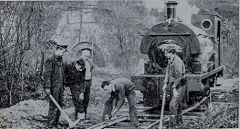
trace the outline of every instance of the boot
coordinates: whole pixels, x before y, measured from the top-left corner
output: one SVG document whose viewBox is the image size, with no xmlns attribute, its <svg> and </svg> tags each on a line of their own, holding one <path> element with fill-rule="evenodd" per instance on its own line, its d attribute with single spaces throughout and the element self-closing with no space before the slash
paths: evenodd
<svg viewBox="0 0 240 129">
<path fill-rule="evenodd" d="M 170 118 L 168 125 L 169 123 L 169 128 L 173 128 L 174 126 L 174 119 L 171 115 Z"/>
<path fill-rule="evenodd" d="M 178 125 L 182 125 L 182 116 L 179 114 L 177 114 L 176 119 L 176 124 Z"/>
</svg>

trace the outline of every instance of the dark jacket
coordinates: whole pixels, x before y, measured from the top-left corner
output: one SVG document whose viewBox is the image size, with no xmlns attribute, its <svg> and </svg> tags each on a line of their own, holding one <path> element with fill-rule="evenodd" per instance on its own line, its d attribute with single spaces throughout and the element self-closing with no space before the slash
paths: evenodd
<svg viewBox="0 0 240 129">
<path fill-rule="evenodd" d="M 67 85 L 72 86 L 70 85 L 78 84 L 82 83 L 84 80 L 85 73 L 86 69 L 84 67 L 83 71 L 77 71 L 74 65 L 76 64 L 74 63 L 70 63 L 72 64 L 67 64 L 65 68 L 66 80 Z"/>
<path fill-rule="evenodd" d="M 116 109 L 119 110 L 122 106 L 124 103 L 125 97 L 129 95 L 130 94 L 135 93 L 134 91 L 135 87 L 133 83 L 133 81 L 132 83 L 129 79 L 125 78 L 119 78 L 115 79 L 109 82 L 114 85 L 115 89 L 115 90 L 116 91 L 111 94 L 117 97 L 118 97 L 117 103 L 116 105 Z"/>
<path fill-rule="evenodd" d="M 45 67 L 44 72 L 44 76 L 45 84 L 44 88 L 52 88 L 58 85 L 57 84 L 57 83 L 61 83 L 62 82 L 64 86 L 65 82 L 64 66 L 62 57 L 58 57 L 55 55 L 52 56 L 52 57 L 46 60 L 44 65 Z"/>
</svg>

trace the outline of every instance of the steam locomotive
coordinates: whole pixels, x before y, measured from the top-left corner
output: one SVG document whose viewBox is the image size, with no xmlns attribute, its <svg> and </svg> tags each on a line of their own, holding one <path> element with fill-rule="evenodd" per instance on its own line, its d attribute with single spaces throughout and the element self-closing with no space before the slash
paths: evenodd
<svg viewBox="0 0 240 129">
<path fill-rule="evenodd" d="M 186 69 L 186 83 L 187 87 L 186 94 L 186 100 L 189 107 L 201 101 L 204 97 L 209 96 L 211 87 L 215 87 L 216 85 L 217 78 L 223 74 L 223 68 L 221 65 L 221 60 L 220 56 L 221 52 L 220 46 L 221 38 L 220 32 L 221 22 L 221 17 L 217 13 L 209 12 L 205 10 L 200 10 L 197 14 L 192 16 L 191 21 L 191 25 L 185 23 L 179 20 L 176 16 L 176 8 L 178 3 L 175 1 L 167 1 L 166 4 L 166 21 L 152 27 L 143 37 L 141 44 L 140 50 L 143 54 L 147 54 L 150 60 L 144 64 L 144 74 L 136 75 L 131 77 L 132 81 L 136 84 L 136 89 L 141 91 L 143 94 L 143 102 L 144 106 L 153 106 L 161 104 L 163 91 L 162 90 L 165 73 L 166 72 L 167 60 L 164 55 L 164 51 L 162 48 L 169 42 L 165 42 L 171 40 L 175 41 L 175 45 L 177 49 L 177 54 L 183 61 L 185 65 Z M 166 99 L 170 101 L 170 89 L 167 89 L 167 97 Z"/>
</svg>

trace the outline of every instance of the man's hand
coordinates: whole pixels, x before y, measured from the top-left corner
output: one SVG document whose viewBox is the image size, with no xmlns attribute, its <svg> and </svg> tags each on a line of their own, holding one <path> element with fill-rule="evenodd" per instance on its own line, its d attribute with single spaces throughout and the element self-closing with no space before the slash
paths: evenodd
<svg viewBox="0 0 240 129">
<path fill-rule="evenodd" d="M 45 86 L 45 89 L 49 89 L 50 91 L 51 83 L 52 82 L 48 81 L 44 82 L 44 79 L 43 81 Z"/>
<path fill-rule="evenodd" d="M 84 94 L 82 92 L 79 96 L 79 99 L 82 100 L 84 99 Z"/>
<path fill-rule="evenodd" d="M 45 91 L 46 94 L 49 95 L 50 95 L 50 89 L 48 88 L 46 88 Z"/>
<path fill-rule="evenodd" d="M 165 83 L 162 89 L 163 89 L 164 93 L 166 90 L 167 84 Z"/>
<path fill-rule="evenodd" d="M 111 114 L 112 118 L 113 117 L 116 115 L 117 111 L 118 110 L 114 109 Z"/>
<path fill-rule="evenodd" d="M 175 98 L 178 94 L 178 93 L 175 87 L 173 90 L 173 94 Z"/>
</svg>

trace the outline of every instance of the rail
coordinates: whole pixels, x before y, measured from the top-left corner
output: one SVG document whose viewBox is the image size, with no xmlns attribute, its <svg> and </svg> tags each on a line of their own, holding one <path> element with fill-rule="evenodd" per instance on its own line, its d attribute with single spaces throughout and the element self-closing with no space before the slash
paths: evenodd
<svg viewBox="0 0 240 129">
<path fill-rule="evenodd" d="M 127 115 L 123 115 L 125 116 L 120 116 L 114 119 L 107 121 L 108 122 L 105 121 L 89 127 L 86 129 L 99 129 L 112 125 L 122 121 L 128 120 L 129 118 L 129 116 Z M 157 107 L 158 106 L 153 106 L 155 107 L 150 107 L 146 108 L 143 110 L 138 112 L 138 114 L 151 110 Z"/>
</svg>

